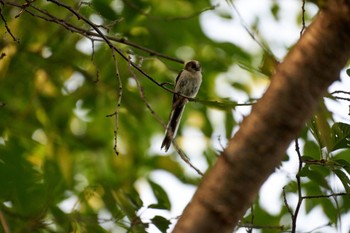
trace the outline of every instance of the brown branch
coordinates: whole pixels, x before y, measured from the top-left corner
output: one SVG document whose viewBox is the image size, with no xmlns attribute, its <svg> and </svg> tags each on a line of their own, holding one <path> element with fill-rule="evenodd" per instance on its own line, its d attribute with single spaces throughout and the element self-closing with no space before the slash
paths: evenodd
<svg viewBox="0 0 350 233">
<path fill-rule="evenodd" d="M 301 183 L 300 174 L 302 167 L 302 157 L 300 151 L 299 143 L 297 138 L 295 141 L 295 151 L 297 152 L 299 164 L 298 165 L 298 172 L 296 176 L 297 184 L 298 200 L 296 208 L 293 215 L 292 216 L 292 233 L 295 233 L 296 229 L 297 218 L 299 213 L 300 208 L 303 201 L 303 199 L 301 187 Z"/>
<path fill-rule="evenodd" d="M 302 27 L 300 33 L 300 38 L 304 32 L 306 27 L 305 24 L 305 6 L 306 0 L 302 0 L 302 4 L 301 8 L 302 12 Z"/>
<path fill-rule="evenodd" d="M 344 196 L 350 196 L 350 193 L 336 193 L 332 194 L 326 195 L 321 195 L 307 196 L 303 196 L 303 199 L 312 199 L 327 198 L 333 197 Z"/>
<path fill-rule="evenodd" d="M 2 7 L 0 7 L 0 15 L 1 19 L 4 23 L 6 30 L 10 35 L 15 42 L 19 43 L 19 41 L 12 33 L 10 29 L 7 24 L 7 22 L 5 18 L 2 13 Z M 4 3 L 2 2 L 0 2 L 0 3 Z"/>
<path fill-rule="evenodd" d="M 180 155 L 181 159 L 197 172 L 200 176 L 204 176 L 204 174 L 197 168 L 191 163 L 189 159 L 183 151 L 176 142 L 174 138 L 172 141 L 172 143 L 177 153 Z"/>
<path fill-rule="evenodd" d="M 112 55 L 115 65 L 115 75 L 117 80 L 119 84 L 117 100 L 117 103 L 115 113 L 115 121 L 114 140 L 114 145 L 113 149 L 114 149 L 116 155 L 119 155 L 118 148 L 117 150 L 118 141 L 117 137 L 119 129 L 119 111 L 120 109 L 123 92 L 123 87 L 118 66 L 118 62 L 115 55 L 114 51 L 112 49 Z"/>
<path fill-rule="evenodd" d="M 346 91 L 337 90 L 339 91 L 335 91 L 329 94 L 333 97 L 331 98 L 334 98 L 335 99 L 349 101 L 350 103 L 350 96 L 349 98 L 337 96 L 334 95 L 339 94 L 350 95 L 350 92 Z"/>
<path fill-rule="evenodd" d="M 291 216 L 292 220 L 294 218 L 294 214 L 288 203 L 286 196 L 285 187 L 283 187 L 283 200 L 285 205 L 287 209 L 287 210 Z"/>
<path fill-rule="evenodd" d="M 153 117 L 161 124 L 164 129 L 166 128 L 166 124 L 164 123 L 162 119 L 154 110 L 148 101 L 145 95 L 144 90 L 137 76 L 131 67 L 130 63 L 128 63 L 129 65 L 129 71 L 132 75 L 133 78 L 136 82 L 139 93 L 142 100 L 145 104 L 147 108 L 150 112 Z"/>
<path fill-rule="evenodd" d="M 350 2 L 346 0 L 327 1 L 327 6 L 323 8 L 295 46 L 291 50 L 282 63 L 280 63 L 271 79 L 271 83 L 264 95 L 252 108 L 251 114 L 243 120 L 239 130 L 229 142 L 228 146 L 202 181 L 188 206 L 187 206 L 174 229 L 173 233 L 197 233 L 216 232 L 227 233 L 232 231 L 256 197 L 261 186 L 282 160 L 291 141 L 297 137 L 318 106 L 321 98 L 325 95 L 329 85 L 338 79 L 341 70 L 349 59 L 350 49 Z M 327 69 L 320 69 L 320 67 L 327 67 Z"/>
</svg>

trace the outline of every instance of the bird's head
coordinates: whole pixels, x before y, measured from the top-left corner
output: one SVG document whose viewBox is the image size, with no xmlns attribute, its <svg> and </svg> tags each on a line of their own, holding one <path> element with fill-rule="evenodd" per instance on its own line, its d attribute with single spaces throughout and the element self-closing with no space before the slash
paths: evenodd
<svg viewBox="0 0 350 233">
<path fill-rule="evenodd" d="M 201 72 L 201 66 L 199 62 L 195 60 L 194 60 L 187 62 L 185 65 L 185 70 L 186 70 L 193 73 L 198 72 L 198 71 Z"/>
</svg>

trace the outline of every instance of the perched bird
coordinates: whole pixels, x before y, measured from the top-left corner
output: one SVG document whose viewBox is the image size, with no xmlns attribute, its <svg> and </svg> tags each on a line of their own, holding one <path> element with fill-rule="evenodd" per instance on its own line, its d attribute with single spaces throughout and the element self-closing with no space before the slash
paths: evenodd
<svg viewBox="0 0 350 233">
<path fill-rule="evenodd" d="M 190 98 L 194 98 L 197 94 L 199 90 L 202 81 L 201 66 L 199 62 L 195 60 L 193 60 L 186 63 L 184 68 L 178 75 L 176 79 L 175 88 L 175 92 L 177 92 L 173 95 L 172 110 L 170 116 L 169 122 L 168 122 L 166 130 L 165 137 L 161 146 L 161 149 L 168 151 L 172 141 L 176 136 L 176 135 L 180 121 L 185 105 L 189 101 L 186 97 Z"/>
</svg>

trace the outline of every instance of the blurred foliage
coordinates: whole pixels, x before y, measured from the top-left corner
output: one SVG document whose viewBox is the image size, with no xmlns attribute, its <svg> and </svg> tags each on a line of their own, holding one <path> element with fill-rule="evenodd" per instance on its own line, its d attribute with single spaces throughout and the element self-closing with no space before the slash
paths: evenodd
<svg viewBox="0 0 350 233">
<path fill-rule="evenodd" d="M 50 1 L 38 0 L 31 3 L 21 0 L 10 3 L 6 1 L 1 6 L 1 13 L 6 21 L 1 21 L 0 96 L 0 216 L 0 232 L 146 232 L 153 227 L 165 233 L 174 219 L 161 214 L 172 209 L 176 203 L 172 203 L 166 188 L 161 186 L 151 174 L 155 171 L 161 170 L 173 175 L 184 184 L 197 185 L 201 177 L 187 166 L 173 150 L 167 155 L 157 149 L 164 129 L 157 116 L 165 122 L 169 114 L 172 93 L 163 89 L 129 66 L 128 62 L 116 54 L 116 63 L 108 45 L 98 40 L 90 40 L 61 26 L 63 20 L 86 32 L 92 31 L 92 27 L 68 10 L 73 9 L 97 25 L 100 30 L 117 39 L 130 41 L 138 45 L 178 60 L 196 59 L 202 63 L 204 79 L 198 98 L 203 101 L 188 104 L 180 128 L 195 127 L 203 133 L 205 147 L 202 152 L 206 167 L 211 167 L 219 153 L 238 125 L 235 99 L 220 99 L 221 94 L 215 89 L 217 77 L 228 72 L 231 66 L 236 65 L 251 73 L 252 79 L 257 81 L 271 74 L 278 62 L 268 51 L 262 51 L 252 54 L 232 43 L 215 41 L 207 37 L 201 29 L 199 17 L 202 12 L 215 9 L 209 1 L 111 0 L 73 1 L 57 1 L 69 5 L 69 9 Z M 349 150 L 350 128 L 348 124 L 333 121 L 331 114 L 323 104 L 321 109 L 300 136 L 303 143 L 303 166 L 298 175 L 304 178 L 302 184 L 305 195 L 326 195 L 333 193 L 329 178 L 336 175 L 349 193 L 350 154 Z M 113 42 L 118 49 L 128 56 L 145 72 L 158 82 L 172 82 L 183 65 L 144 50 L 121 43 Z M 307 213 L 319 205 L 323 208 L 331 224 L 337 224 L 340 215 L 350 210 L 350 200 L 345 196 L 334 198 L 305 198 Z M 271 232 L 271 226 L 276 226 L 276 233 L 290 228 L 290 222 L 282 226 L 281 220 L 288 212 L 286 207 L 281 208 L 280 214 L 274 216 L 265 211 L 257 201 L 253 208 L 254 224 L 261 226 L 261 232 Z M 224 132 L 218 140 L 222 148 L 213 147 L 211 138 L 217 136 L 217 127 L 209 113 L 215 109 L 222 112 Z M 122 82 L 122 99 L 118 117 L 118 157 L 114 151 L 114 131 L 116 127 L 116 116 L 106 117 L 116 111 L 119 89 L 116 65 Z M 250 101 L 251 84 L 229 81 L 232 90 L 243 92 Z M 148 185 L 155 199 L 154 204 L 146 205 L 141 197 L 143 183 Z M 281 18 L 279 5 L 276 1 L 270 9 L 275 21 Z M 163 210 L 149 219 L 143 218 L 142 213 L 145 209 Z M 286 193 L 297 193 L 297 185 L 294 179 L 285 188 Z M 44 20 L 45 11 L 61 20 Z M 224 19 L 232 18 L 227 13 L 217 12 Z M 185 144 L 180 131 L 178 139 L 180 146 Z M 244 222 L 251 222 L 252 213 L 245 217 Z M 19 42 L 14 41 L 8 29 Z M 260 58 L 260 69 L 256 64 Z M 152 113 L 146 105 L 152 106 Z"/>
</svg>

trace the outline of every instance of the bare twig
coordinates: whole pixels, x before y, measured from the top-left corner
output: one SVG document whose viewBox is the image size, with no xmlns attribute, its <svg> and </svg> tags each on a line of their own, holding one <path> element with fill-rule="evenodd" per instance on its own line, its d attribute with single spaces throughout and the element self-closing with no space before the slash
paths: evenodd
<svg viewBox="0 0 350 233">
<path fill-rule="evenodd" d="M 295 151 L 297 152 L 299 163 L 298 168 L 298 172 L 296 176 L 297 183 L 298 201 L 296 208 L 292 217 L 292 233 L 295 233 L 296 231 L 296 225 L 297 219 L 299 212 L 303 199 L 302 193 L 301 186 L 300 172 L 302 168 L 302 158 L 298 141 L 298 139 L 296 139 L 295 142 Z"/>
<path fill-rule="evenodd" d="M 253 40 L 269 55 L 274 58 L 275 57 L 269 48 L 264 45 L 261 41 L 259 41 L 254 32 L 251 31 L 249 27 L 244 20 L 236 6 L 232 0 L 227 0 L 227 3 L 233 8 L 237 15 L 241 24 L 244 29 Z"/>
<path fill-rule="evenodd" d="M 288 211 L 291 216 L 292 220 L 294 216 L 294 215 L 292 210 L 289 205 L 286 197 L 285 187 L 283 187 L 283 200 L 286 207 Z"/>
<path fill-rule="evenodd" d="M 343 196 L 350 196 L 350 193 L 332 193 L 334 194 L 324 195 L 318 195 L 308 196 L 304 196 L 303 199 L 311 199 L 326 198 L 334 197 Z"/>
<path fill-rule="evenodd" d="M 131 67 L 130 63 L 128 63 L 129 65 L 129 71 L 132 75 L 132 76 L 136 82 L 139 92 L 141 98 L 145 104 L 147 108 L 150 112 L 153 117 L 164 127 L 162 128 L 166 128 L 166 124 L 164 123 L 162 119 L 153 109 L 150 104 L 147 100 L 145 95 L 144 90 L 137 76 Z"/>
<path fill-rule="evenodd" d="M 303 32 L 304 32 L 306 27 L 305 24 L 305 2 L 307 1 L 303 0 L 302 3 L 301 9 L 302 11 L 302 27 L 300 33 L 300 37 L 302 36 Z"/>
<path fill-rule="evenodd" d="M 337 96 L 334 95 L 339 94 L 349 95 L 350 96 L 350 92 L 346 91 L 345 91 L 337 90 L 339 91 L 335 91 L 329 94 L 333 97 L 331 98 L 342 100 L 349 101 L 350 103 L 350 97 L 349 98 Z"/>
<path fill-rule="evenodd" d="M 95 62 L 95 58 L 94 60 L 95 54 L 95 40 L 92 40 L 91 38 L 92 48 L 91 61 L 93 64 L 96 70 L 96 80 L 93 82 L 97 83 L 99 80 L 99 70 Z"/>
<path fill-rule="evenodd" d="M 117 137 L 119 129 L 119 111 L 120 109 L 123 92 L 123 88 L 122 81 L 120 75 L 118 66 L 118 62 L 115 55 L 114 51 L 112 49 L 112 56 L 115 63 L 115 73 L 117 80 L 119 84 L 118 92 L 117 103 L 115 114 L 115 122 L 114 141 L 114 146 L 113 148 L 117 156 L 119 154 L 117 147 L 117 143 L 118 143 Z"/>
<path fill-rule="evenodd" d="M 175 149 L 180 156 L 182 160 L 186 162 L 189 166 L 195 170 L 199 175 L 204 176 L 204 174 L 190 162 L 190 160 L 187 156 L 182 150 L 176 142 L 174 138 L 172 141 L 172 143 Z"/>
<path fill-rule="evenodd" d="M 350 92 L 348 91 L 336 90 L 338 91 L 332 91 L 334 92 L 330 93 L 330 95 L 339 94 L 343 94 L 350 95 Z"/>
<path fill-rule="evenodd" d="M 2 7 L 0 7 L 0 15 L 1 19 L 4 23 L 6 30 L 10 35 L 15 42 L 19 43 L 19 41 L 12 33 L 10 29 L 7 24 L 7 22 L 5 18 L 2 13 Z"/>
</svg>

